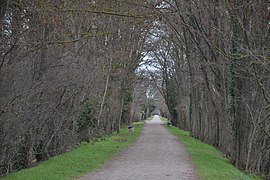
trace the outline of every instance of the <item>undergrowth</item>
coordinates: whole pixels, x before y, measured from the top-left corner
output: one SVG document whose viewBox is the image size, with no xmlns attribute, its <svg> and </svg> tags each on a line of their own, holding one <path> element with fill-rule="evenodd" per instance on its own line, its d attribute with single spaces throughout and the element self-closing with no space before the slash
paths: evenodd
<svg viewBox="0 0 270 180">
<path fill-rule="evenodd" d="M 139 135 L 143 126 L 143 123 L 134 123 L 135 128 L 135 132 L 129 132 L 127 128 L 121 130 L 119 134 L 114 133 L 113 135 L 105 138 L 101 138 L 96 141 L 93 141 L 88 143 L 84 142 L 79 147 L 72 151 L 59 156 L 53 157 L 39 165 L 35 167 L 27 169 L 22 170 L 18 172 L 12 173 L 7 176 L 2 178 L 6 180 L 36 180 L 67 179 L 75 179 L 75 178 L 90 172 L 100 167 L 107 161 L 112 158 L 118 153 L 124 149 L 136 139 Z"/>
</svg>

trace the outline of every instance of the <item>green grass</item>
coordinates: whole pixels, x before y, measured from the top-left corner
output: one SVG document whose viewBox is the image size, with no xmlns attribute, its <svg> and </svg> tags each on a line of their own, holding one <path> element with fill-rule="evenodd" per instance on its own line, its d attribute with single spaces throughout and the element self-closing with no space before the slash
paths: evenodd
<svg viewBox="0 0 270 180">
<path fill-rule="evenodd" d="M 53 157 L 41 164 L 35 167 L 19 171 L 2 178 L 6 180 L 12 179 L 13 180 L 19 179 L 20 180 L 45 180 L 68 179 L 73 179 L 80 176 L 92 171 L 100 167 L 108 160 L 114 157 L 118 153 L 124 149 L 128 147 L 128 145 L 136 139 L 139 135 L 143 126 L 143 123 L 135 123 L 135 132 L 129 132 L 126 128 L 121 130 L 119 134 L 115 134 L 115 133 L 111 136 L 99 141 L 87 143 L 83 143 L 80 147 L 72 151 L 59 156 Z"/>
<path fill-rule="evenodd" d="M 168 119 L 163 117 L 160 117 L 160 120 L 164 123 L 168 123 Z"/>
<path fill-rule="evenodd" d="M 221 156 L 220 155 L 219 151 L 212 146 L 201 142 L 189 136 L 189 132 L 181 130 L 175 127 L 168 127 L 172 134 L 176 135 L 182 143 L 186 148 L 188 152 L 191 156 L 193 162 L 198 176 L 202 180 L 246 180 L 261 179 L 260 177 L 253 175 L 249 175 L 242 172 L 229 163 L 229 161 Z"/>
</svg>

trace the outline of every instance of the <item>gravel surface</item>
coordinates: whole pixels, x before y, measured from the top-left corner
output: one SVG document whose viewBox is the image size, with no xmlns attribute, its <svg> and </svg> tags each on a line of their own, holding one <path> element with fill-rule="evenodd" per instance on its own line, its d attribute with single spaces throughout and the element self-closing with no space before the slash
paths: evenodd
<svg viewBox="0 0 270 180">
<path fill-rule="evenodd" d="M 116 157 L 105 164 L 102 168 L 95 171 L 80 178 L 83 180 L 89 179 L 90 180 L 180 180 L 184 179 L 193 180 L 197 180 L 196 174 L 190 158 L 188 154 L 185 150 L 182 144 L 179 143 L 176 137 L 170 134 L 166 128 L 161 125 L 162 124 L 158 116 L 156 116 L 150 121 L 146 121 L 146 123 L 139 138 L 126 150 L 121 153 Z"/>
</svg>

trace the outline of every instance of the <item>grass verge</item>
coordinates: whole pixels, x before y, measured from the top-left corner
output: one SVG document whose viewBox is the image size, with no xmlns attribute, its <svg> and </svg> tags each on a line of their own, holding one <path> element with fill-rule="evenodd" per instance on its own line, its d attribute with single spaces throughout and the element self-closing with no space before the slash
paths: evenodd
<svg viewBox="0 0 270 180">
<path fill-rule="evenodd" d="M 100 167 L 107 161 L 112 158 L 118 153 L 124 149 L 136 139 L 139 135 L 142 129 L 143 125 L 142 123 L 134 123 L 135 128 L 135 132 L 129 132 L 126 128 L 121 130 L 119 134 L 114 134 L 109 137 L 100 139 L 96 142 L 84 143 L 78 148 L 72 151 L 59 156 L 53 157 L 39 165 L 35 167 L 19 171 L 2 178 L 6 180 L 36 180 L 67 179 L 75 179 L 75 178 L 90 172 Z"/>
<path fill-rule="evenodd" d="M 178 137 L 187 150 L 189 154 L 190 154 L 198 176 L 202 180 L 216 180 L 220 179 L 225 180 L 248 180 L 261 179 L 260 177 L 253 175 L 246 174 L 242 172 L 229 163 L 229 161 L 221 156 L 220 155 L 219 151 L 212 146 L 204 143 L 189 136 L 189 132 L 181 130 L 177 128 L 172 126 L 173 127 L 167 127 L 170 131 L 170 132 Z"/>
<path fill-rule="evenodd" d="M 160 117 L 160 120 L 164 123 L 168 123 L 168 119 L 163 117 Z"/>
</svg>

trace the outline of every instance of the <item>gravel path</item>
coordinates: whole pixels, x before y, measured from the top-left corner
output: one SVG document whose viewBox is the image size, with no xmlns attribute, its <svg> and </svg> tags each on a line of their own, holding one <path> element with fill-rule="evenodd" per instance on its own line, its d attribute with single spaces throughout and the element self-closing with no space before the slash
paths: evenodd
<svg viewBox="0 0 270 180">
<path fill-rule="evenodd" d="M 118 155 L 118 156 L 107 163 L 100 169 L 80 178 L 83 180 L 89 179 L 90 180 L 180 180 L 184 179 L 193 180 L 197 180 L 194 169 L 189 156 L 182 145 L 178 142 L 176 137 L 170 134 L 167 129 L 163 127 L 159 117 L 155 116 L 151 121 L 146 121 L 146 123 L 139 138 L 129 148 Z"/>
</svg>

